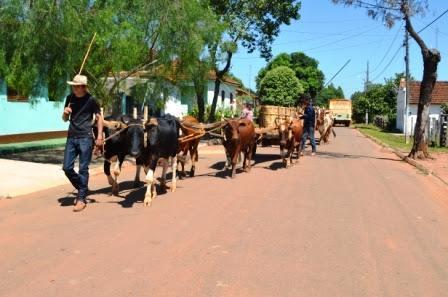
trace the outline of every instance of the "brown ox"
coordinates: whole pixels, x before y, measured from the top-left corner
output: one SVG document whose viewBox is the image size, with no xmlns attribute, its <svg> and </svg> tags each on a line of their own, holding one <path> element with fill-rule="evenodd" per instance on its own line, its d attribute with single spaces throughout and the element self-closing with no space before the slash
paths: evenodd
<svg viewBox="0 0 448 297">
<path fill-rule="evenodd" d="M 242 152 L 244 156 L 243 163 L 243 169 L 245 172 L 249 172 L 251 168 L 251 161 L 256 145 L 256 139 L 255 128 L 251 120 L 244 119 L 235 119 L 231 120 L 226 120 L 223 127 L 224 137 L 223 144 L 225 148 L 227 159 L 227 166 L 231 168 L 231 178 L 235 178 L 236 166 L 240 152 Z"/>
<path fill-rule="evenodd" d="M 288 166 L 288 158 L 289 160 L 289 165 L 293 165 L 293 157 L 294 151 L 297 151 L 297 162 L 300 157 L 301 149 L 301 142 L 304 132 L 304 125 L 303 120 L 297 117 L 293 117 L 286 120 L 281 120 L 278 126 L 278 130 L 280 138 L 280 154 L 285 168 L 289 167 Z"/>
<path fill-rule="evenodd" d="M 181 130 L 182 134 L 182 137 L 186 139 L 191 136 L 191 140 L 179 143 L 178 161 L 181 165 L 179 176 L 181 178 L 186 176 L 185 169 L 185 165 L 187 161 L 187 157 L 188 153 L 190 154 L 191 166 L 190 173 L 189 173 L 192 178 L 195 174 L 195 164 L 198 160 L 198 146 L 200 141 L 200 137 L 195 136 L 200 136 L 201 132 L 196 129 L 190 127 L 195 126 L 199 126 L 199 121 L 195 117 L 191 116 L 185 116 L 182 120 Z"/>
<path fill-rule="evenodd" d="M 335 138 L 336 134 L 334 130 L 333 131 L 333 126 L 334 120 L 332 112 L 330 110 L 326 110 L 322 108 L 318 107 L 317 109 L 316 107 L 316 127 L 319 132 L 320 136 L 320 140 L 319 142 L 320 144 L 324 143 L 325 144 L 329 142 L 330 134 L 332 133 Z"/>
</svg>

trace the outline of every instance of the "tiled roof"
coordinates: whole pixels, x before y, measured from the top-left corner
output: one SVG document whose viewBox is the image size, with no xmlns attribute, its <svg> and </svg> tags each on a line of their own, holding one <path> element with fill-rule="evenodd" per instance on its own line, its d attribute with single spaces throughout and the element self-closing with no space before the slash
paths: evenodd
<svg viewBox="0 0 448 297">
<path fill-rule="evenodd" d="M 437 104 L 448 103 L 448 81 L 437 81 L 432 95 L 432 99 L 431 103 L 433 104 Z M 420 83 L 422 82 L 417 81 L 413 81 L 409 83 L 410 85 L 410 96 L 409 103 L 412 104 L 418 104 L 420 93 Z"/>
</svg>

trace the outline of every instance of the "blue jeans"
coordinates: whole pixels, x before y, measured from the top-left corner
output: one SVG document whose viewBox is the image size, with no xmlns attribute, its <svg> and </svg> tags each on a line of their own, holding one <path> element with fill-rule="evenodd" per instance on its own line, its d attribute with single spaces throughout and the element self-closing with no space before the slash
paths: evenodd
<svg viewBox="0 0 448 297">
<path fill-rule="evenodd" d="M 305 146 L 306 141 L 309 135 L 311 145 L 312 147 L 312 152 L 316 152 L 316 144 L 314 134 L 314 127 L 312 126 L 305 126 L 304 131 L 304 132 L 301 143 L 301 151 L 303 151 Z"/>
<path fill-rule="evenodd" d="M 92 137 L 82 137 L 78 138 L 72 137 L 68 137 L 67 140 L 64 154 L 63 169 L 66 175 L 72 184 L 78 191 L 78 198 L 84 200 L 85 200 L 88 191 L 89 169 L 89 165 L 91 161 L 92 153 L 93 141 Z M 77 174 L 74 169 L 74 165 L 75 161 L 79 155 L 79 171 Z"/>
</svg>

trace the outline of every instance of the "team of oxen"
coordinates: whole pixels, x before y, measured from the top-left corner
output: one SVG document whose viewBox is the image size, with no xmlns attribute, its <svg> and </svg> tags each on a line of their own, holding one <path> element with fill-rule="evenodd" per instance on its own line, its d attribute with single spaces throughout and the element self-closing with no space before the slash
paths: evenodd
<svg viewBox="0 0 448 297">
<path fill-rule="evenodd" d="M 168 169 L 171 165 L 172 180 L 169 188 L 173 193 L 176 189 L 177 173 L 181 179 L 186 177 L 185 166 L 188 160 L 191 162 L 189 177 L 195 176 L 195 165 L 198 160 L 198 147 L 200 140 L 204 135 L 208 134 L 221 138 L 226 153 L 227 165 L 231 178 L 235 177 L 238 162 L 242 155 L 243 171 L 249 172 L 251 168 L 251 161 L 256 152 L 257 144 L 263 133 L 260 129 L 256 129 L 252 121 L 245 119 L 227 119 L 211 124 L 200 124 L 196 118 L 189 116 L 179 119 L 168 114 L 162 117 L 149 117 L 138 118 L 134 112 L 134 116 L 106 117 L 104 121 L 105 144 L 104 149 L 104 171 L 112 188 L 112 194 L 119 195 L 119 185 L 118 180 L 123 162 L 127 156 L 135 158 L 136 170 L 134 184 L 136 188 L 140 183 L 140 173 L 143 166 L 146 176 L 147 188 L 143 204 L 147 206 L 151 204 L 156 195 L 156 181 L 154 175 L 157 166 L 162 165 L 161 181 L 160 186 L 167 190 L 166 179 Z M 276 121 L 276 127 L 270 128 L 278 131 L 280 146 L 280 156 L 285 167 L 294 164 L 293 155 L 298 160 L 301 154 L 300 144 L 304 132 L 303 117 L 299 112 L 291 116 L 280 118 Z M 320 134 L 320 143 L 328 143 L 331 132 L 335 136 L 333 129 L 333 118 L 332 113 L 321 108 L 316 108 L 316 127 Z"/>
</svg>

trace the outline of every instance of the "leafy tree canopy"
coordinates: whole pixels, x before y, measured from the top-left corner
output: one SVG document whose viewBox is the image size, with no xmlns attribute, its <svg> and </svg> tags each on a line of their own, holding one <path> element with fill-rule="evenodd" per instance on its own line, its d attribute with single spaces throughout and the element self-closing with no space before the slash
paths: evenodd
<svg viewBox="0 0 448 297">
<path fill-rule="evenodd" d="M 378 115 L 388 116 L 390 118 L 396 118 L 396 107 L 397 93 L 400 81 L 405 76 L 401 73 L 398 73 L 392 78 L 387 79 L 384 84 L 371 84 L 366 92 L 356 92 L 352 95 L 353 117 L 356 122 L 363 122 L 365 117 L 365 112 L 369 111 L 369 118 L 372 119 Z"/>
<path fill-rule="evenodd" d="M 313 98 L 315 97 L 318 92 L 322 89 L 324 82 L 324 74 L 318 67 L 318 61 L 301 52 L 290 53 L 292 54 L 283 53 L 278 55 L 263 68 L 260 70 L 256 80 L 258 90 L 260 86 L 260 83 L 268 71 L 279 66 L 285 66 L 290 68 L 294 71 L 295 75 L 301 82 L 305 93 Z"/>
<path fill-rule="evenodd" d="M 341 87 L 340 86 L 336 88 L 332 82 L 331 84 L 323 88 L 319 93 L 315 101 L 315 105 L 325 107 L 327 107 L 330 99 L 336 99 L 345 98 L 344 93 Z"/>
<path fill-rule="evenodd" d="M 150 70 L 161 65 L 171 65 L 171 61 L 176 58 L 182 61 L 190 61 L 192 57 L 198 57 L 204 46 L 204 41 L 211 28 L 216 28 L 213 24 L 214 16 L 209 8 L 196 1 L 183 0 L 175 1 L 154 0 L 150 1 L 140 0 L 129 1 L 111 0 L 107 1 L 101 0 L 94 1 L 86 0 L 56 1 L 39 0 L 27 1 L 12 0 L 2 2 L 0 18 L 0 40 L 8 42 L 0 42 L 0 77 L 6 81 L 8 85 L 27 95 L 37 95 L 40 91 L 40 86 L 47 87 L 50 98 L 61 100 L 68 90 L 65 81 L 78 72 L 87 47 L 94 33 L 98 32 L 98 36 L 86 65 L 84 74 L 89 75 L 91 91 L 105 104 L 111 103 L 122 79 L 118 72 L 125 70 L 131 74 L 141 70 Z M 106 89 L 104 77 L 108 76 L 116 77 L 116 81 L 111 89 Z M 157 64 L 149 66 L 156 58 Z"/>
<path fill-rule="evenodd" d="M 260 83 L 260 95 L 262 104 L 281 106 L 296 106 L 298 99 L 304 92 L 303 86 L 295 74 L 293 70 L 285 66 L 279 66 L 267 72 L 266 74 Z"/>
</svg>

